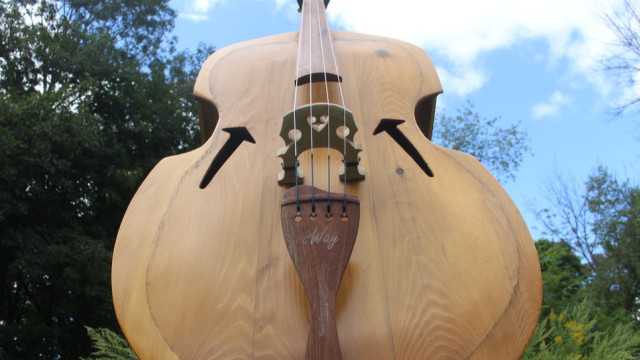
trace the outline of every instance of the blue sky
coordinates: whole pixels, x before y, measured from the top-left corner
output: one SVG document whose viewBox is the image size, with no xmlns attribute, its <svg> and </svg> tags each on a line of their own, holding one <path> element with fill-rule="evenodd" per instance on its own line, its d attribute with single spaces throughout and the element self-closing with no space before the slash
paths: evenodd
<svg viewBox="0 0 640 360">
<path fill-rule="evenodd" d="M 437 69 L 444 91 L 438 98 L 438 111 L 452 115 L 469 100 L 477 112 L 487 118 L 500 117 L 501 127 L 520 122 L 529 134 L 532 154 L 526 157 L 514 180 L 503 184 L 522 212 L 535 239 L 542 236 L 542 229 L 535 216 L 535 211 L 546 206 L 543 193 L 549 182 L 560 175 L 581 184 L 597 165 L 604 165 L 620 177 L 637 181 L 640 177 L 640 123 L 637 112 L 613 118 L 611 110 L 627 96 L 640 93 L 639 89 L 622 88 L 611 75 L 601 70 L 600 60 L 618 50 L 612 45 L 614 39 L 604 20 L 604 14 L 617 6 L 617 1 L 573 0 L 484 0 L 433 1 L 415 0 L 332 0 L 327 10 L 332 28 L 390 37 L 410 42 L 423 48 L 431 57 Z M 296 0 L 172 0 L 171 5 L 179 14 L 175 31 L 180 48 L 195 49 L 199 42 L 205 42 L 219 49 L 231 44 L 280 33 L 297 31 L 299 24 Z"/>
</svg>

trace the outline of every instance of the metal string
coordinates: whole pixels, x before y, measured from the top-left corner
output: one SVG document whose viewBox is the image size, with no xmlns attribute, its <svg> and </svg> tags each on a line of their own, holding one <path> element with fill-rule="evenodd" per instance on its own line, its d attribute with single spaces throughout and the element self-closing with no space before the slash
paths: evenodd
<svg viewBox="0 0 640 360">
<path fill-rule="evenodd" d="M 347 131 L 346 122 L 346 108 L 343 89 L 341 82 L 339 80 L 339 76 L 340 72 L 333 43 L 334 42 L 330 42 L 331 49 L 331 53 L 333 57 L 334 66 L 335 66 L 338 78 L 338 84 L 341 101 L 341 105 L 343 109 L 343 131 Z M 347 194 L 347 172 L 346 151 L 347 153 L 346 138 L 347 137 L 343 132 L 343 159 L 342 159 L 344 166 L 344 187 L 343 210 L 343 216 L 346 216 Z M 329 28 L 328 19 L 329 18 L 325 17 L 326 26 Z"/>
<path fill-rule="evenodd" d="M 297 86 L 294 86 L 294 98 L 293 109 L 294 135 L 294 151 L 295 165 L 294 163 L 295 171 L 295 177 L 296 199 L 297 216 L 300 216 L 300 205 L 299 192 L 298 169 L 299 164 L 298 157 L 298 148 L 297 146 L 298 136 L 296 112 L 298 91 Z M 299 79 L 299 74 L 300 70 L 299 65 L 301 54 L 301 49 L 302 41 L 298 41 L 298 46 L 296 66 L 296 79 Z M 301 22 L 305 21 L 304 20 L 304 12 L 301 13 Z"/>
<path fill-rule="evenodd" d="M 310 139 L 310 146 L 311 174 L 311 178 L 312 208 L 312 212 L 311 216 L 314 217 L 316 216 L 315 205 L 315 195 L 314 172 L 314 158 L 313 129 L 313 108 L 314 107 L 310 106 Z M 312 64 L 312 23 L 313 22 L 309 21 L 309 72 L 310 70 L 309 79 L 309 101 L 312 106 L 313 103 L 313 93 Z M 310 15 L 312 10 L 309 6 L 309 13 Z M 317 7 L 317 1 L 316 4 Z"/>
<path fill-rule="evenodd" d="M 324 79 L 326 96 L 327 108 L 327 122 L 326 126 L 327 136 L 327 176 L 328 192 L 331 193 L 331 161 L 330 157 L 331 141 L 331 134 L 330 132 L 331 128 L 330 124 L 331 118 L 329 113 L 330 107 L 329 91 L 327 75 L 327 68 L 325 58 L 322 34 L 320 32 L 320 46 L 322 58 Z M 331 202 L 331 196 L 329 196 L 327 202 L 327 212 L 326 217 L 331 217 L 331 212 L 330 208 Z M 321 30 L 320 17 L 320 13 L 318 10 L 317 14 L 319 30 Z M 328 30 L 328 23 L 327 28 Z"/>
<path fill-rule="evenodd" d="M 322 34 L 319 31 L 320 39 L 320 46 L 322 57 L 327 106 L 327 155 L 328 191 L 330 194 L 331 188 L 331 167 L 330 150 L 331 146 L 330 139 L 331 135 L 330 116 L 329 117 L 330 106 L 327 67 L 324 50 Z M 296 204 L 299 217 L 300 211 L 298 168 L 300 163 L 297 159 L 299 154 L 297 145 L 298 137 L 296 110 L 298 91 L 297 86 L 294 92 L 294 104 L 293 108 L 294 124 L 294 154 L 296 159 L 295 168 Z M 313 107 L 310 105 L 310 150 L 311 172 L 312 216 L 316 216 L 315 205 L 315 180 L 314 157 L 314 146 L 313 125 L 315 124 L 313 111 Z M 313 35 L 312 22 L 309 20 L 309 76 L 309 103 L 313 105 L 313 76 L 312 69 L 313 55 L 312 39 Z M 347 179 L 346 175 L 347 171 L 346 154 L 347 149 L 346 142 L 346 134 L 343 133 L 343 151 L 344 177 L 344 188 L 343 217 L 346 213 L 347 195 Z M 347 133 L 349 130 L 346 125 L 346 112 L 343 87 L 338 79 L 338 85 L 343 111 L 343 130 Z M 305 39 L 300 39 L 298 46 L 298 58 L 296 70 L 296 79 L 300 79 L 300 60 L 302 49 L 302 41 Z M 329 43 L 338 78 L 339 74 L 338 65 L 333 43 L 330 41 Z M 321 30 L 320 22 L 319 5 L 317 1 L 312 1 L 307 5 L 316 6 L 318 20 L 319 30 Z M 305 15 L 305 11 L 301 11 L 302 21 L 304 24 L 304 17 L 312 14 L 312 8 L 308 7 L 309 14 Z M 331 216 L 330 209 L 330 196 L 327 205 L 327 216 Z M 328 19 L 325 16 L 325 23 L 328 30 L 329 28 Z"/>
</svg>

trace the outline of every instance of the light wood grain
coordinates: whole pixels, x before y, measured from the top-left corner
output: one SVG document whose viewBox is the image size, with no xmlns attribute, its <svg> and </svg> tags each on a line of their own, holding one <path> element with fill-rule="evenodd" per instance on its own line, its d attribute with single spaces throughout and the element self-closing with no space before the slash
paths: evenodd
<svg viewBox="0 0 640 360">
<path fill-rule="evenodd" d="M 536 326 L 541 299 L 541 277 L 534 244 L 516 207 L 494 178 L 473 157 L 431 144 L 415 123 L 414 107 L 422 98 L 442 92 L 433 64 L 421 49 L 399 41 L 333 31 L 342 77 L 346 107 L 352 111 L 359 128 L 354 140 L 362 144 L 361 163 L 366 172 L 366 180 L 348 185 L 348 192 L 360 198 L 361 216 L 357 240 L 337 298 L 337 324 L 343 359 L 518 359 Z M 293 109 L 297 33 L 291 33 L 240 44 L 216 52 L 204 65 L 195 87 L 196 95 L 217 105 L 220 118 L 212 136 L 199 150 L 170 158 L 157 165 L 133 199 L 119 233 L 113 259 L 113 294 L 117 316 L 125 333 L 141 359 L 304 359 L 309 323 L 305 295 L 284 243 L 280 221 L 280 201 L 286 188 L 277 184 L 277 175 L 281 168 L 276 152 L 285 143 L 279 136 L 282 116 Z M 210 163 L 229 136 L 221 128 L 245 126 L 257 142 L 241 144 L 204 190 L 198 186 Z M 372 135 L 382 118 L 408 120 L 398 127 L 428 162 L 436 177 L 429 178 L 387 134 Z M 328 153 L 336 174 L 341 161 L 338 152 L 315 149 L 316 169 L 326 169 Z M 343 187 L 338 178 L 319 174 L 314 180 L 317 187 L 334 191 Z M 299 157 L 302 167 L 310 168 L 308 151 Z M 337 84 L 333 84 L 329 96 L 337 103 Z M 308 93 L 308 87 L 300 86 L 300 95 Z M 311 97 L 323 96 L 319 89 Z"/>
</svg>

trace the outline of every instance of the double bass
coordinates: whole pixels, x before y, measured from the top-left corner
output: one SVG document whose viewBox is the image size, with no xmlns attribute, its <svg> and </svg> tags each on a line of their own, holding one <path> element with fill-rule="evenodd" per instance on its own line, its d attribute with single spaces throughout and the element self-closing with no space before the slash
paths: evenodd
<svg viewBox="0 0 640 360">
<path fill-rule="evenodd" d="M 492 175 L 472 156 L 431 144 L 436 96 L 443 91 L 432 62 L 422 49 L 398 40 L 329 30 L 325 12 L 328 0 L 298 0 L 302 17 L 300 31 L 236 44 L 215 52 L 204 63 L 193 90 L 199 107 L 203 145 L 194 151 L 162 159 L 148 175 L 130 203 L 119 230 L 113 255 L 112 290 L 115 309 L 124 334 L 140 359 L 325 359 L 329 360 L 516 359 L 520 357 L 534 331 L 539 316 L 542 288 L 538 257 L 528 229 L 514 203 Z"/>
</svg>

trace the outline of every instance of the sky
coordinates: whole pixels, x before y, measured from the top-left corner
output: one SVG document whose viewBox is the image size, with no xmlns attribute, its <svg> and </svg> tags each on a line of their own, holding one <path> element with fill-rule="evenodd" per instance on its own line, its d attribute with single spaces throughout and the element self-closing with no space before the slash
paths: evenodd
<svg viewBox="0 0 640 360">
<path fill-rule="evenodd" d="M 619 8 L 619 0 L 461 0 L 439 1 L 415 0 L 331 0 L 327 12 L 332 29 L 389 37 L 409 42 L 422 48 L 428 53 L 436 67 L 444 92 L 438 99 L 438 112 L 452 116 L 469 101 L 480 116 L 487 118 L 499 117 L 498 125 L 505 127 L 518 123 L 529 134 L 531 153 L 525 157 L 514 180 L 502 183 L 523 214 L 535 240 L 544 236 L 544 229 L 534 213 L 548 206 L 543 195 L 549 184 L 560 176 L 580 187 L 597 166 L 605 166 L 619 178 L 638 182 L 640 175 L 640 112 L 632 111 L 614 117 L 614 109 L 634 94 L 640 94 L 640 88 L 630 88 L 602 69 L 602 60 L 620 50 L 604 16 Z M 298 30 L 300 22 L 296 0 L 172 0 L 170 4 L 178 13 L 175 31 L 179 48 L 194 50 L 201 41 L 218 49 L 243 41 Z"/>
</svg>

